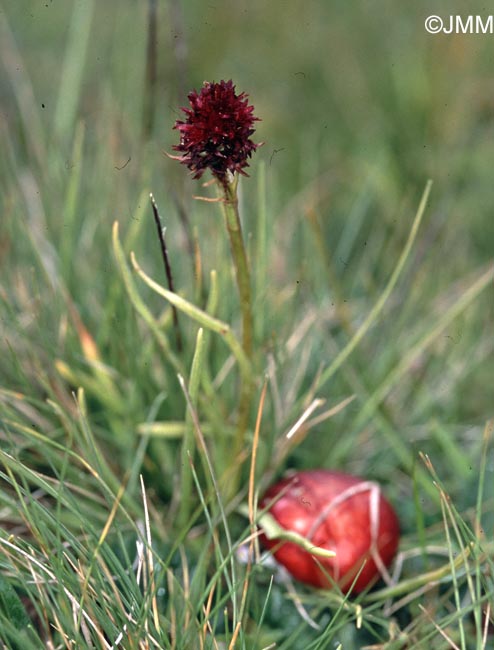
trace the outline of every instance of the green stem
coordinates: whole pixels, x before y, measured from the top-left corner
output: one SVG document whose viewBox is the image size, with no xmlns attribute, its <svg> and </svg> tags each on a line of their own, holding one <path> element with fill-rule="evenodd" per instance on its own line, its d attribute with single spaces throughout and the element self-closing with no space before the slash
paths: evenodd
<svg viewBox="0 0 494 650">
<path fill-rule="evenodd" d="M 246 357 L 252 361 L 253 345 L 252 294 L 249 267 L 242 231 L 238 208 L 238 199 L 237 195 L 238 175 L 231 180 L 225 179 L 218 179 L 218 189 L 221 199 L 221 204 L 227 231 L 229 236 L 231 253 L 234 265 L 242 318 L 242 346 Z M 235 457 L 242 449 L 246 431 L 248 426 L 249 415 L 254 385 L 251 379 L 244 377 L 241 381 L 237 427 L 234 451 Z"/>
<path fill-rule="evenodd" d="M 232 257 L 235 268 L 236 280 L 239 294 L 242 319 L 242 345 L 248 359 L 252 358 L 252 297 L 250 275 L 247 257 L 243 239 L 240 219 L 238 209 L 237 187 L 239 178 L 235 177 L 231 182 L 226 181 L 218 183 L 221 193 L 221 204 L 229 237 Z"/>
</svg>

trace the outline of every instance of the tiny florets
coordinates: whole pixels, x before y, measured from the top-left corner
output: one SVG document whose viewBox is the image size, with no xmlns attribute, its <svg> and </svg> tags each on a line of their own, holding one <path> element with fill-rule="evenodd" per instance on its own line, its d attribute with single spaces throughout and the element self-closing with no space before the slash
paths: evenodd
<svg viewBox="0 0 494 650">
<path fill-rule="evenodd" d="M 182 108 L 187 117 L 183 120 L 177 120 L 174 126 L 180 133 L 180 143 L 172 148 L 183 155 L 175 157 L 188 167 L 194 178 L 200 178 L 206 169 L 210 170 L 214 176 L 223 182 L 228 171 L 232 173 L 238 172 L 247 176 L 244 170 L 249 165 L 248 160 L 259 145 L 254 143 L 250 137 L 254 132 L 253 123 L 259 119 L 253 115 L 254 106 L 248 104 L 248 96 L 244 93 L 236 94 L 233 81 L 222 81 L 218 83 L 205 82 L 200 92 L 192 91 L 188 96 L 190 108 Z"/>
</svg>

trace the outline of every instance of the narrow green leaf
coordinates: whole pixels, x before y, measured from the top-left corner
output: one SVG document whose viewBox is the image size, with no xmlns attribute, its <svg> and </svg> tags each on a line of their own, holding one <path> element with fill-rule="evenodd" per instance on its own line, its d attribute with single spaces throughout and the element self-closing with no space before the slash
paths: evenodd
<svg viewBox="0 0 494 650">
<path fill-rule="evenodd" d="M 212 316 L 191 303 L 177 294 L 166 289 L 150 278 L 142 269 L 137 262 L 135 255 L 131 252 L 131 260 L 135 270 L 138 274 L 148 286 L 185 314 L 202 326 L 221 335 L 238 362 L 240 370 L 244 376 L 250 379 L 252 375 L 252 370 L 251 365 L 242 348 L 228 324 Z"/>
<path fill-rule="evenodd" d="M 186 405 L 185 422 L 186 423 L 181 452 L 181 478 L 180 482 L 181 492 L 179 519 L 180 524 L 185 524 L 190 514 L 192 507 L 192 477 L 189 459 L 193 462 L 195 446 L 194 429 L 194 424 L 189 405 Z M 196 339 L 196 345 L 191 370 L 188 390 L 190 397 L 190 403 L 193 408 L 196 409 L 203 365 L 205 348 L 204 343 L 204 330 L 199 328 Z"/>
<path fill-rule="evenodd" d="M 183 369 L 180 359 L 175 355 L 171 349 L 168 339 L 143 301 L 138 292 L 126 262 L 124 253 L 120 242 L 119 235 L 118 222 L 115 221 L 113 227 L 113 246 L 118 268 L 122 278 L 129 298 L 136 311 L 144 320 L 154 335 L 165 356 L 177 372 L 182 373 Z"/>
</svg>

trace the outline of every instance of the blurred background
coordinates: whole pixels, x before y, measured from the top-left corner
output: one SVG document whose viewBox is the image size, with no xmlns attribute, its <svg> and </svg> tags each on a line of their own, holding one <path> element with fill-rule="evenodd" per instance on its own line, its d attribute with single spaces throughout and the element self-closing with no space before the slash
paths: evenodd
<svg viewBox="0 0 494 650">
<path fill-rule="evenodd" d="M 276 187 L 278 205 L 320 177 L 326 231 L 335 239 L 369 184 L 374 188 L 372 202 L 387 197 L 372 226 L 386 229 L 400 213 L 400 202 L 411 194 L 416 198 L 428 177 L 434 179 L 434 199 L 441 216 L 435 223 L 456 233 L 478 260 L 488 260 L 494 241 L 494 228 L 489 227 L 494 188 L 490 177 L 493 160 L 491 142 L 494 108 L 492 71 L 492 34 L 428 34 L 423 26 L 426 15 L 488 15 L 483 3 L 445 2 L 415 2 L 413 6 L 387 2 L 309 2 L 215 1 L 211 3 L 151 0 L 26 2 L 2 2 L 2 130 L 8 131 L 13 155 L 19 164 L 43 165 L 44 146 L 56 147 L 69 168 L 75 120 L 84 120 L 88 156 L 109 148 L 107 177 L 84 178 L 94 193 L 102 183 L 113 190 L 114 208 L 130 210 L 120 189 L 143 168 L 162 175 L 164 192 L 175 186 L 183 171 L 162 156 L 178 138 L 171 128 L 190 89 L 199 88 L 203 81 L 233 78 L 239 90 L 248 91 L 261 119 L 256 136 L 266 143 L 259 155 L 267 161 L 270 173 L 283 180 Z M 154 13 L 156 34 L 152 34 L 152 93 L 146 89 L 146 50 L 148 46 L 150 13 Z M 408 225 L 398 218 L 397 230 Z M 130 158 L 127 168 L 116 170 Z"/>
</svg>

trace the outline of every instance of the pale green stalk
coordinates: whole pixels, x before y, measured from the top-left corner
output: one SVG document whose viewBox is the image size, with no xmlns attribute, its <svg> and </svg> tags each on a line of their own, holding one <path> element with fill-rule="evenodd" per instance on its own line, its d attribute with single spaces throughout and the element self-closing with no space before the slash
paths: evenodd
<svg viewBox="0 0 494 650">
<path fill-rule="evenodd" d="M 249 268 L 246 251 L 244 244 L 240 219 L 238 209 L 238 200 L 237 196 L 238 176 L 230 182 L 218 183 L 220 189 L 221 205 L 229 238 L 240 301 L 240 306 L 242 318 L 242 346 L 247 357 L 251 359 L 252 353 L 253 323 L 252 314 L 252 295 Z"/>
<path fill-rule="evenodd" d="M 185 428 L 181 451 L 180 505 L 178 517 L 178 524 L 179 528 L 186 525 L 191 512 L 192 477 L 189 459 L 193 461 L 195 445 L 194 432 L 194 426 L 190 409 L 187 405 L 185 417 Z M 192 407 L 197 410 L 197 405 L 199 389 L 204 362 L 205 345 L 204 336 L 204 330 L 199 328 L 196 339 L 196 346 L 191 368 L 188 390 Z"/>
<path fill-rule="evenodd" d="M 235 269 L 235 274 L 239 296 L 242 319 L 242 347 L 245 355 L 251 362 L 253 351 L 253 329 L 251 281 L 247 256 L 243 238 L 240 218 L 238 208 L 238 198 L 237 193 L 238 175 L 231 180 L 218 181 L 218 191 L 220 195 L 222 209 L 226 227 L 229 237 L 231 253 Z M 241 452 L 248 424 L 254 384 L 251 378 L 242 377 L 240 385 L 237 430 L 234 445 L 233 454 L 234 458 Z"/>
</svg>

